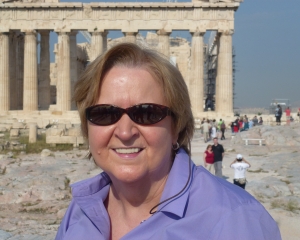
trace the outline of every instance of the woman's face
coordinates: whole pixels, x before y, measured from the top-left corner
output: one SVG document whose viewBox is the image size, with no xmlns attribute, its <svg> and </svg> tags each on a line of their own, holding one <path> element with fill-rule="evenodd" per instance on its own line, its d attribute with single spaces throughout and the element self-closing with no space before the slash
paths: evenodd
<svg viewBox="0 0 300 240">
<path fill-rule="evenodd" d="M 172 119 L 169 115 L 161 121 L 155 124 L 146 126 L 139 125 L 132 121 L 125 113 L 117 123 L 107 126 L 98 126 L 88 122 L 88 130 L 90 150 L 97 165 L 107 173 L 108 173 L 112 180 L 117 180 L 130 183 L 146 178 L 154 181 L 163 178 L 170 170 L 172 154 L 172 144 L 176 144 L 177 136 L 173 133 L 172 126 Z M 127 108 L 134 105 L 142 103 L 154 103 L 166 106 L 162 89 L 160 85 L 147 70 L 140 68 L 114 67 L 105 76 L 103 80 L 99 98 L 96 104 L 111 104 L 123 108 Z"/>
</svg>

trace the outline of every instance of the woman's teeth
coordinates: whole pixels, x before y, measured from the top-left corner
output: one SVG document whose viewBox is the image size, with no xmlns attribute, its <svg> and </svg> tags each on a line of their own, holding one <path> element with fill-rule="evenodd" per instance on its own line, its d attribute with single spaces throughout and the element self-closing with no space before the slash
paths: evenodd
<svg viewBox="0 0 300 240">
<path fill-rule="evenodd" d="M 122 154 L 126 154 L 137 153 L 142 149 L 138 148 L 125 148 L 127 149 L 121 148 L 123 149 L 115 149 L 116 152 Z"/>
</svg>

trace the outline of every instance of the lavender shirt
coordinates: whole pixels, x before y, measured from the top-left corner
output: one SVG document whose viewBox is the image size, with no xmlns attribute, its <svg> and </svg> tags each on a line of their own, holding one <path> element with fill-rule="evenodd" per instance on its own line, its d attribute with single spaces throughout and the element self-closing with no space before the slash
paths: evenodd
<svg viewBox="0 0 300 240">
<path fill-rule="evenodd" d="M 186 239 L 241 239 L 245 240 L 262 239 L 270 239 L 274 240 L 281 239 L 279 230 L 276 223 L 260 203 L 244 190 L 220 178 L 214 176 L 202 167 L 196 167 L 192 162 L 192 176 L 187 189 L 178 197 L 159 206 L 156 213 L 131 231 L 121 238 L 122 240 L 165 239 L 179 240 Z M 73 198 L 67 211 L 62 221 L 55 240 L 100 240 L 109 239 L 110 235 L 110 222 L 109 217 L 103 202 L 106 198 L 108 193 L 111 181 L 107 174 L 104 172 L 95 177 L 73 184 L 72 189 Z M 161 201 L 178 193 L 184 186 L 188 178 L 188 164 L 189 158 L 185 151 L 180 149 L 175 159 L 162 195 Z"/>
</svg>

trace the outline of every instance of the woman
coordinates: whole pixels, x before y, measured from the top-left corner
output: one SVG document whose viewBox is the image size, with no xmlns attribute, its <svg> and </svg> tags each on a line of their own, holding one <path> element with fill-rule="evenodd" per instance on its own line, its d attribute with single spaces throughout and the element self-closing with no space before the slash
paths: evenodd
<svg viewBox="0 0 300 240">
<path fill-rule="evenodd" d="M 263 125 L 263 121 L 262 117 L 259 117 L 258 125 Z"/>
<path fill-rule="evenodd" d="M 209 144 L 206 149 L 206 150 L 203 155 L 204 166 L 212 173 L 214 173 L 213 169 L 214 159 L 214 154 L 212 150 L 212 145 Z"/>
<path fill-rule="evenodd" d="M 249 167 L 251 167 L 250 163 L 245 160 L 241 154 L 238 154 L 235 160 L 231 163 L 230 167 L 234 169 L 234 176 L 233 183 L 238 186 L 244 189 L 245 189 L 246 183 L 246 179 L 245 175 L 246 171 Z"/>
<path fill-rule="evenodd" d="M 259 239 L 266 235 L 268 239 L 281 239 L 276 223 L 259 203 L 250 195 L 235 188 L 229 183 L 210 174 L 202 167 L 196 167 L 190 158 L 191 152 L 190 145 L 194 129 L 194 122 L 187 87 L 178 69 L 171 64 L 168 59 L 153 51 L 130 43 L 122 43 L 111 48 L 89 65 L 75 87 L 75 99 L 80 115 L 83 135 L 87 138 L 91 155 L 96 164 L 104 171 L 99 175 L 72 185 L 72 200 L 58 231 L 56 239 L 82 240 L 149 239 L 215 239 L 225 234 L 228 238 Z M 247 223 L 235 220 L 238 218 L 247 219 Z M 202 221 L 208 217 L 210 221 Z"/>
</svg>

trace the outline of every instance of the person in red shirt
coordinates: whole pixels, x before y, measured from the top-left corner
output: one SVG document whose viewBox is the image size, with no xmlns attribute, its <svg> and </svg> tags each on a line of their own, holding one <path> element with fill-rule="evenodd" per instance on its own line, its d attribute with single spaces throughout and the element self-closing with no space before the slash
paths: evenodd
<svg viewBox="0 0 300 240">
<path fill-rule="evenodd" d="M 289 107 L 287 107 L 285 111 L 286 115 L 286 122 L 288 126 L 290 123 L 290 115 L 291 111 Z"/>
<path fill-rule="evenodd" d="M 207 148 L 203 155 L 204 166 L 212 173 L 213 173 L 214 163 L 214 152 L 212 150 L 212 145 L 209 144 L 207 147 Z"/>
</svg>

